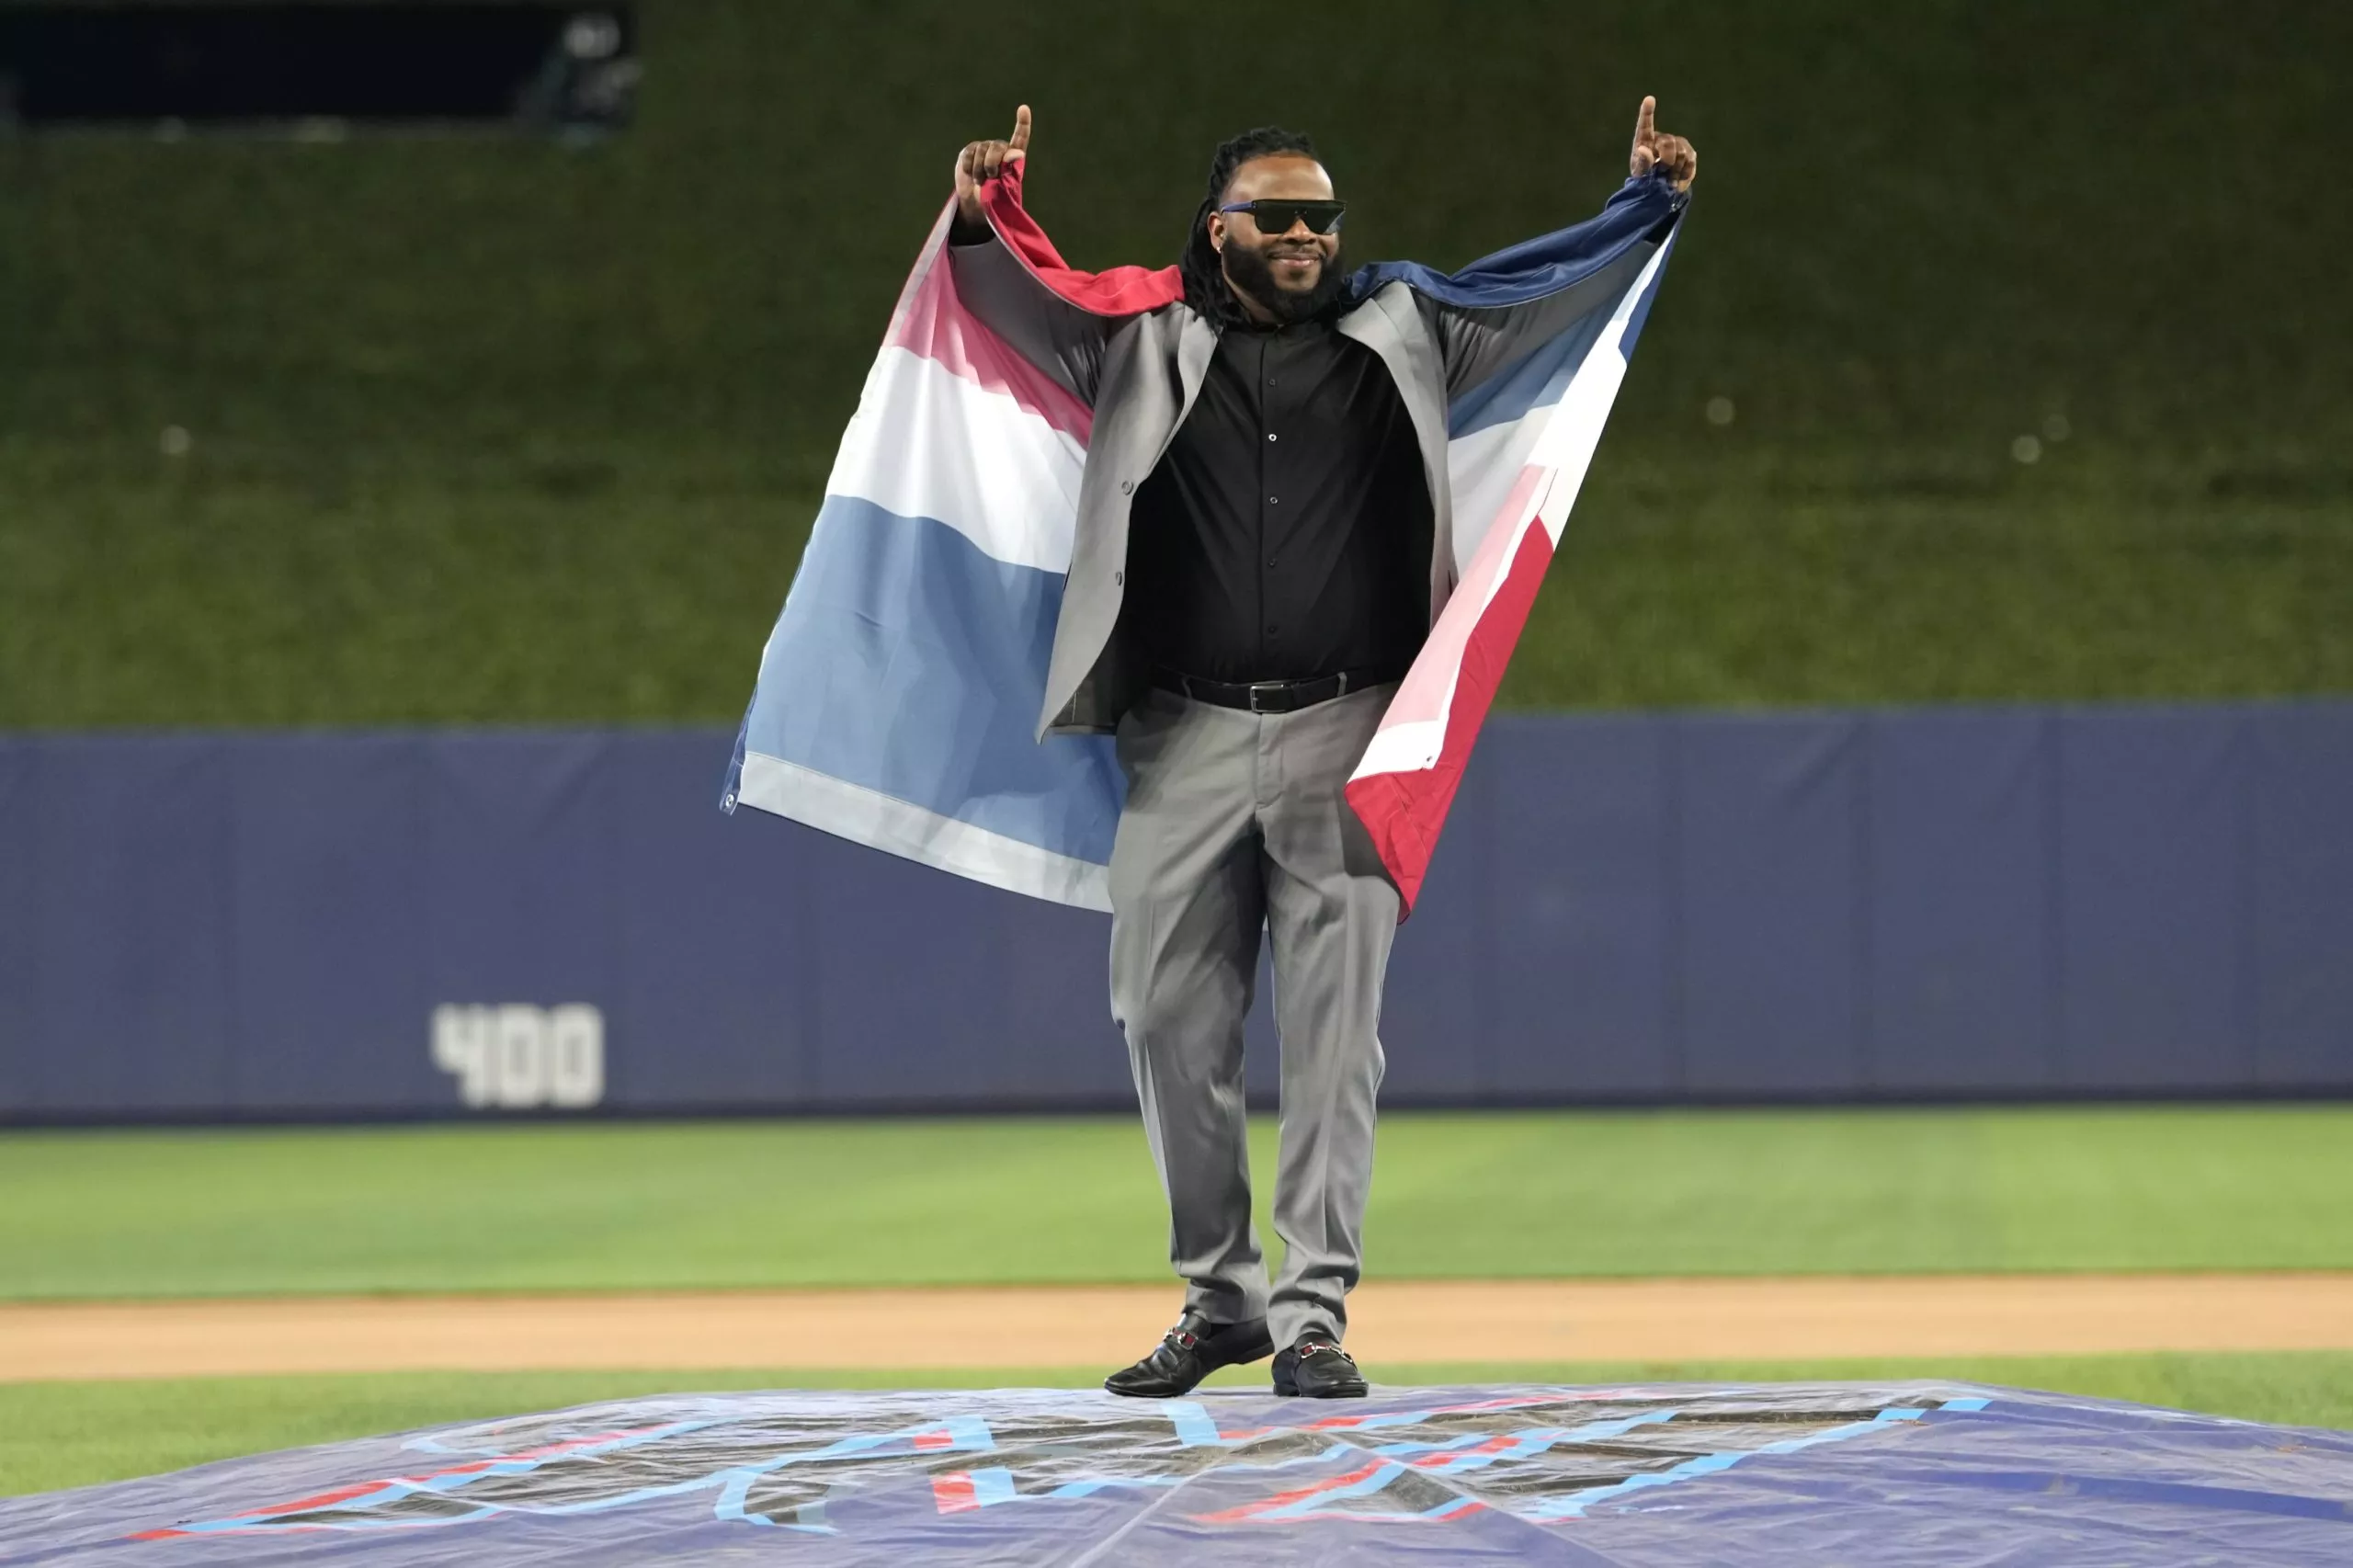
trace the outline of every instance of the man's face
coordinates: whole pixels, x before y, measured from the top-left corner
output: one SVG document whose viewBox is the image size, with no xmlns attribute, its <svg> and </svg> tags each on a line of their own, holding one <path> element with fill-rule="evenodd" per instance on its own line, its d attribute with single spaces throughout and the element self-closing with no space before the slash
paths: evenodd
<svg viewBox="0 0 2353 1568">
<path fill-rule="evenodd" d="M 1212 212 L 1209 219 L 1211 242 L 1219 250 L 1224 274 L 1235 289 L 1278 321 L 1295 321 L 1313 315 L 1336 296 L 1344 278 L 1337 266 L 1340 233 L 1317 234 L 1299 220 L 1286 233 L 1268 234 L 1260 231 L 1253 214 Z M 1335 196 L 1330 179 L 1318 161 L 1300 154 L 1275 154 L 1251 160 L 1239 166 L 1221 205 L 1267 199 L 1327 200 Z"/>
</svg>

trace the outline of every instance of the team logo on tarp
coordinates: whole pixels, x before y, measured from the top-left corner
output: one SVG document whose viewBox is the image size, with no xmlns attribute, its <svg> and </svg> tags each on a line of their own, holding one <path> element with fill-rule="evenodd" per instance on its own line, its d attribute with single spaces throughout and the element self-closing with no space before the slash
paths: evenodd
<svg viewBox="0 0 2353 1568">
<path fill-rule="evenodd" d="M 1615 1499 L 1728 1469 L 1750 1458 L 1886 1432 L 1939 1411 L 1982 1408 L 1985 1401 L 1919 1390 L 1519 1391 L 1487 1398 L 1390 1396 L 1341 1411 L 1317 1402 L 1225 1396 L 1154 1403 L 1052 1391 L 845 1397 L 775 1394 L 639 1401 L 453 1428 L 409 1441 L 421 1462 L 412 1471 L 137 1532 L 138 1539 L 463 1527 L 505 1517 L 580 1515 L 704 1497 L 716 1520 L 855 1536 L 862 1511 L 979 1517 L 1002 1508 L 1142 1503 L 1179 1487 L 1179 1517 L 1203 1526 L 1269 1527 L 1327 1519 L 1428 1525 L 1496 1509 L 1534 1523 L 1562 1524 Z"/>
</svg>

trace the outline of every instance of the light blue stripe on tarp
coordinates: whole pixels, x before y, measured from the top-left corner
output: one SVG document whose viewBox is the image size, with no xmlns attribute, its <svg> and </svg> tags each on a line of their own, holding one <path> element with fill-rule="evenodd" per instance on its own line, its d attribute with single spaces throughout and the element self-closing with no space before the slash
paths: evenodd
<svg viewBox="0 0 2353 1568">
<path fill-rule="evenodd" d="M 1033 738 L 1064 583 L 1062 574 L 995 561 L 957 530 L 931 519 L 903 517 L 863 499 L 828 496 L 764 660 L 740 747 L 853 783 L 1050 852 L 1107 864 L 1124 790 L 1108 736 Z"/>
<path fill-rule="evenodd" d="M 969 1471 L 975 1505 L 986 1506 L 1017 1501 L 1019 1496 L 1012 1471 L 1000 1466 L 975 1470 Z"/>
<path fill-rule="evenodd" d="M 1163 1411 L 1170 1422 L 1177 1441 L 1182 1445 L 1189 1447 L 1220 1445 L 1226 1441 L 1215 1421 L 1203 1405 L 1195 1401 L 1177 1400 L 1165 1403 Z"/>
<path fill-rule="evenodd" d="M 1824 1443 L 1836 1443 L 1885 1430 L 1893 1425 L 1921 1420 L 1933 1413 L 1924 1407 L 1899 1407 L 1881 1410 L 1870 1419 L 1850 1423 L 1744 1450 L 1717 1451 L 1695 1457 L 1664 1471 L 1637 1473 L 1613 1484 L 1539 1504 L 1529 1511 L 1530 1518 L 1555 1519 L 1582 1517 L 1595 1505 L 1631 1494 L 1717 1473 L 1760 1456 L 1790 1454 Z M 1986 1400 L 1955 1400 L 1938 1407 L 1972 1411 L 1984 1409 Z"/>
<path fill-rule="evenodd" d="M 943 1425 L 954 1449 L 960 1451 L 988 1451 L 995 1449 L 995 1434 L 986 1420 L 973 1415 L 949 1417 Z"/>
</svg>

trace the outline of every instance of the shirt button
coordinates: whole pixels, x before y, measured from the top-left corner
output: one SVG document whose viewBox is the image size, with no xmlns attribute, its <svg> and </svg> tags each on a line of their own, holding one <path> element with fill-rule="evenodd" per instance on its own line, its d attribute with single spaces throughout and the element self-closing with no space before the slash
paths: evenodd
<svg viewBox="0 0 2353 1568">
<path fill-rule="evenodd" d="M 1279 437 L 1275 433 L 1268 432 L 1267 438 L 1269 442 L 1273 442 L 1277 441 Z"/>
<path fill-rule="evenodd" d="M 1273 496 L 1269 496 L 1267 500 L 1268 506 L 1279 505 L 1279 497 Z"/>
<path fill-rule="evenodd" d="M 1115 572 L 1114 576 L 1114 580 L 1115 585 L 1123 585 L 1124 582 L 1124 575 L 1123 572 Z"/>
<path fill-rule="evenodd" d="M 1120 483 L 1122 494 L 1131 494 L 1134 488 L 1133 481 Z"/>
<path fill-rule="evenodd" d="M 1266 634 L 1269 637 L 1279 636 L 1279 626 L 1270 624 L 1267 628 Z"/>
<path fill-rule="evenodd" d="M 1266 562 L 1267 569 L 1275 569 L 1278 565 L 1278 559 L 1269 557 Z"/>
</svg>

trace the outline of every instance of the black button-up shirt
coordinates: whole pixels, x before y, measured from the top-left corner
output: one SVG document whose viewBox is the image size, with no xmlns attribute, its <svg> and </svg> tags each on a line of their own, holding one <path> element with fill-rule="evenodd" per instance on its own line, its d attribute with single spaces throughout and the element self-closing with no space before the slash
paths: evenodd
<svg viewBox="0 0 2353 1568">
<path fill-rule="evenodd" d="M 1159 463 L 1133 497 L 1122 615 L 1140 652 L 1154 665 L 1215 680 L 1235 682 L 1310 678 L 1351 669 L 1402 673 L 1427 637 L 1434 515 L 1414 426 L 1388 369 L 1373 351 L 1320 320 L 1275 329 L 1224 330 L 1197 400 Z"/>
</svg>

